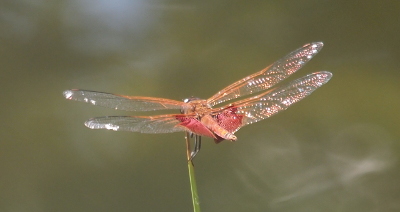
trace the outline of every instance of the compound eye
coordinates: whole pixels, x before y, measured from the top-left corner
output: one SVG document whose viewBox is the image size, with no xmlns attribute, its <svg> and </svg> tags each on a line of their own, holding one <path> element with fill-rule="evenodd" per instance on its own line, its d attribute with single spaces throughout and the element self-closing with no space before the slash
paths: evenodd
<svg viewBox="0 0 400 212">
<path fill-rule="evenodd" d="M 195 97 L 189 97 L 191 98 L 187 98 L 183 100 L 185 102 L 183 103 L 188 103 L 195 100 L 201 100 L 199 98 Z"/>
</svg>

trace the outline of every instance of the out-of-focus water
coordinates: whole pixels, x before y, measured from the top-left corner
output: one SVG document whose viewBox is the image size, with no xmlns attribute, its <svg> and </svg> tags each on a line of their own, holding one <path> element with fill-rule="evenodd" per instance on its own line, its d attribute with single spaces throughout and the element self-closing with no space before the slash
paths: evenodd
<svg viewBox="0 0 400 212">
<path fill-rule="evenodd" d="M 188 176 L 186 168 L 184 134 L 146 134 L 93 130 L 84 127 L 83 122 L 90 117 L 109 115 L 136 115 L 132 113 L 118 111 L 65 100 L 61 92 L 72 87 L 128 95 L 161 97 L 179 100 L 192 96 L 207 98 L 234 81 L 258 71 L 304 44 L 315 41 L 323 41 L 325 45 L 322 51 L 302 69 L 286 82 L 316 71 L 327 70 L 333 73 L 333 79 L 309 97 L 276 116 L 243 128 L 236 133 L 238 141 L 234 143 L 226 142 L 215 145 L 211 139 L 204 139 L 202 150 L 196 158 L 195 163 L 201 207 L 206 211 L 400 211 L 399 158 L 400 154 L 399 107 L 400 76 L 399 3 L 395 1 L 358 2 L 344 1 L 281 1 L 277 2 L 205 1 L 198 2 L 176 1 L 61 1 L 3 1 L 0 11 L 1 116 L 0 141 L 0 211 L 192 211 Z"/>
</svg>

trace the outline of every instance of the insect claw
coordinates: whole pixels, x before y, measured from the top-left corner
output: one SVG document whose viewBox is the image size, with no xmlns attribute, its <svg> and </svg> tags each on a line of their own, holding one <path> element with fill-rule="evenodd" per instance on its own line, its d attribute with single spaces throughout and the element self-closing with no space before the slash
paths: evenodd
<svg viewBox="0 0 400 212">
<path fill-rule="evenodd" d="M 195 135 L 194 143 L 194 147 L 192 151 L 190 152 L 190 156 L 189 161 L 192 161 L 199 151 L 200 151 L 201 147 L 201 136 L 197 135 Z M 194 135 L 193 133 L 192 135 Z"/>
</svg>

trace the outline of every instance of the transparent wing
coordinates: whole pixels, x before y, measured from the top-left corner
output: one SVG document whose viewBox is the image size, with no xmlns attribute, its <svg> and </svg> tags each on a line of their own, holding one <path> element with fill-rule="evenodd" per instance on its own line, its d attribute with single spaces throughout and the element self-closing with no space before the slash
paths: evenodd
<svg viewBox="0 0 400 212">
<path fill-rule="evenodd" d="M 169 109 L 181 109 L 184 102 L 174 100 L 159 98 L 146 97 L 130 96 L 126 96 L 107 93 L 93 91 L 73 89 L 64 91 L 63 94 L 66 99 L 78 101 L 85 102 L 95 105 L 116 109 L 130 111 L 149 111 Z"/>
<path fill-rule="evenodd" d="M 318 88 L 329 81 L 332 76 L 330 72 L 323 71 L 311 74 L 293 81 L 287 85 L 283 87 L 279 87 L 266 92 L 256 96 L 234 103 L 234 107 L 236 107 L 236 114 L 243 117 L 242 120 L 242 125 L 235 130 L 236 132 L 240 127 L 260 121 L 286 109 L 291 105 L 301 100 L 310 94 Z"/>
<path fill-rule="evenodd" d="M 176 118 L 184 115 L 180 114 L 172 115 L 146 116 L 109 116 L 92 118 L 85 122 L 85 124 L 88 128 L 95 129 L 107 129 L 117 131 L 127 131 L 145 133 L 153 133 L 151 134 L 160 133 L 169 133 L 176 132 L 185 131 L 185 129 L 179 126 L 180 121 Z"/>
<path fill-rule="evenodd" d="M 323 46 L 322 42 L 313 43 L 307 44 L 300 48 L 292 52 L 276 62 L 264 69 L 256 73 L 246 77 L 234 83 L 223 89 L 213 96 L 207 100 L 210 105 L 213 106 L 229 100 L 237 98 L 246 95 L 261 91 L 267 89 L 271 87 L 295 72 L 308 62 L 315 55 L 321 50 Z"/>
</svg>

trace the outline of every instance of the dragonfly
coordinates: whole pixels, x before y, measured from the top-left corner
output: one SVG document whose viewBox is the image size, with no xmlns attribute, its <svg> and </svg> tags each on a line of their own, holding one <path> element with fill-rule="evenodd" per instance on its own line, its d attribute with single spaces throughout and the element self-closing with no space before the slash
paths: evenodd
<svg viewBox="0 0 400 212">
<path fill-rule="evenodd" d="M 260 71 L 246 77 L 222 89 L 208 99 L 203 99 L 192 97 L 180 101 L 162 98 L 135 96 L 129 96 L 86 90 L 75 89 L 63 91 L 65 99 L 89 103 L 89 104 L 127 111 L 153 111 L 173 109 L 181 112 L 178 113 L 148 116 L 107 116 L 92 118 L 85 122 L 85 126 L 92 129 L 105 129 L 117 131 L 127 131 L 143 133 L 161 133 L 186 132 L 195 137 L 194 147 L 190 153 L 190 161 L 200 150 L 202 136 L 213 138 L 216 144 L 224 140 L 236 141 L 237 137 L 233 134 L 245 126 L 266 119 L 286 109 L 291 105 L 301 100 L 326 83 L 331 79 L 332 73 L 325 71 L 316 72 L 290 82 L 282 86 L 274 86 L 301 68 L 323 48 L 323 42 L 313 42 L 305 45 L 289 54 Z M 217 107 L 214 106 L 249 95 L 254 95 L 249 97 Z"/>
</svg>

